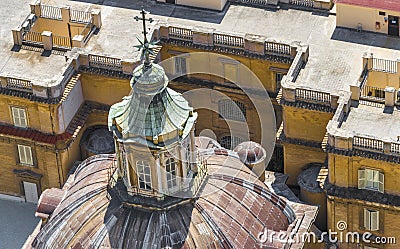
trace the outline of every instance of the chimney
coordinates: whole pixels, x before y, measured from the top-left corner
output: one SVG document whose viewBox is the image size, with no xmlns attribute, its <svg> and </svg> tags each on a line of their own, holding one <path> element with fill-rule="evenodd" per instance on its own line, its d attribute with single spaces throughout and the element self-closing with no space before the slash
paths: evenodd
<svg viewBox="0 0 400 249">
<path fill-rule="evenodd" d="M 385 90 L 385 106 L 388 107 L 394 107 L 396 99 L 396 89 L 393 87 L 386 87 Z"/>
</svg>

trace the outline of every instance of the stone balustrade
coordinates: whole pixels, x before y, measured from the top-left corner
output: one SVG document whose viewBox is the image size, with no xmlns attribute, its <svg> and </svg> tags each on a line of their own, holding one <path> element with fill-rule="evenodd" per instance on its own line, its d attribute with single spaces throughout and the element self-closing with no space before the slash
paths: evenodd
<svg viewBox="0 0 400 249">
<path fill-rule="evenodd" d="M 235 3 L 246 5 L 254 6 L 267 7 L 273 7 L 278 5 L 281 3 L 288 4 L 293 6 L 297 6 L 301 8 L 312 9 L 330 10 L 331 9 L 333 5 L 333 1 L 331 0 L 230 0 L 230 2 Z"/>
<path fill-rule="evenodd" d="M 278 42 L 273 40 L 269 40 L 262 36 L 250 34 L 237 34 L 217 32 L 213 28 L 180 26 L 176 25 L 172 26 L 162 22 L 159 26 L 156 38 L 163 40 L 167 40 L 171 39 L 186 42 L 190 42 L 196 45 L 244 50 L 245 51 L 261 55 L 269 55 L 286 56 L 291 58 L 295 57 L 297 48 L 298 47 L 287 44 Z"/>
<path fill-rule="evenodd" d="M 22 25 L 12 30 L 14 45 L 20 46 L 23 45 L 30 45 L 42 47 L 46 50 L 56 49 L 67 50 L 74 46 L 83 47 L 89 39 L 93 27 L 97 28 L 101 28 L 102 24 L 101 17 L 101 11 L 98 9 L 94 9 L 90 11 L 75 10 L 67 6 L 59 7 L 47 5 L 43 5 L 40 1 L 36 1 L 30 4 L 31 12 L 22 24 Z M 58 30 L 52 30 L 55 26 L 67 28 L 69 23 L 73 23 L 73 26 L 82 28 L 84 30 L 79 34 L 73 34 L 72 37 L 68 37 L 57 35 Z M 34 28 L 34 26 L 37 20 L 41 20 L 40 29 Z M 43 34 L 51 34 L 50 42 Z"/>
</svg>

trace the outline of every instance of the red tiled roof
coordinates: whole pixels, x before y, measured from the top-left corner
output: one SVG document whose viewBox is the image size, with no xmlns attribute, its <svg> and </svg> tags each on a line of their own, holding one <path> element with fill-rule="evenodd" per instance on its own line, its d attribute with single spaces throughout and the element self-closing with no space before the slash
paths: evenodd
<svg viewBox="0 0 400 249">
<path fill-rule="evenodd" d="M 400 0 L 336 0 L 336 3 L 352 5 L 360 6 L 378 9 L 379 10 L 387 10 L 400 11 Z"/>
<path fill-rule="evenodd" d="M 66 140 L 70 138 L 74 138 L 79 131 L 83 126 L 89 114 L 91 107 L 89 103 L 85 103 L 72 120 L 64 133 L 55 135 L 56 134 L 50 134 L 46 133 L 36 130 L 23 128 L 12 126 L 8 124 L 0 124 L 0 135 L 5 135 L 24 138 L 34 140 L 32 141 L 39 142 L 49 144 L 54 144 L 58 141 Z"/>
</svg>

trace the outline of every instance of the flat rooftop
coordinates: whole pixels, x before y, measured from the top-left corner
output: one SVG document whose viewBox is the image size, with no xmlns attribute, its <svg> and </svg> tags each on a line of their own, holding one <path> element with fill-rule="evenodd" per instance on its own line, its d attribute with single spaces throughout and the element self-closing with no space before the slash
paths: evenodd
<svg viewBox="0 0 400 249">
<path fill-rule="evenodd" d="M 352 107 L 347 118 L 345 119 L 340 128 L 336 130 L 338 135 L 352 136 L 356 136 L 369 138 L 373 138 L 390 142 L 396 142 L 399 135 L 400 137 L 400 111 L 399 107 L 394 107 L 394 110 L 388 110 L 384 106 L 384 104 L 377 104 L 372 102 L 360 101 L 358 107 Z"/>
<path fill-rule="evenodd" d="M 251 33 L 266 36 L 267 38 L 288 43 L 299 42 L 310 45 L 310 56 L 307 64 L 298 77 L 296 84 L 303 88 L 332 93 L 336 93 L 343 89 L 349 90 L 349 85 L 357 80 L 360 74 L 362 65 L 362 56 L 364 52 L 374 53 L 374 57 L 394 60 L 400 57 L 400 39 L 377 34 L 361 33 L 335 27 L 335 16 L 325 13 L 305 11 L 290 9 L 270 10 L 236 5 L 231 5 L 222 12 L 211 11 L 158 3 L 152 0 L 76 0 L 72 1 L 64 0 L 42 0 L 42 4 L 55 5 L 59 6 L 68 5 L 75 9 L 86 10 L 90 8 L 101 8 L 103 26 L 98 34 L 93 36 L 85 48 L 92 53 L 97 53 L 120 58 L 137 58 L 137 52 L 133 46 L 138 44 L 136 37 L 141 35 L 141 23 L 136 21 L 132 18 L 138 15 L 140 10 L 144 8 L 153 14 L 149 15 L 154 19 L 175 24 L 210 27 L 222 32 Z M 64 56 L 52 54 L 48 57 L 41 56 L 41 53 L 23 50 L 16 52 L 11 51 L 12 45 L 11 29 L 19 25 L 29 13 L 28 1 L 3 0 L 0 4 L 0 14 L 3 18 L 0 27 L 1 35 L 7 38 L 0 40 L 0 73 L 8 73 L 26 79 L 45 78 L 52 77 L 60 71 L 65 61 Z"/>
</svg>

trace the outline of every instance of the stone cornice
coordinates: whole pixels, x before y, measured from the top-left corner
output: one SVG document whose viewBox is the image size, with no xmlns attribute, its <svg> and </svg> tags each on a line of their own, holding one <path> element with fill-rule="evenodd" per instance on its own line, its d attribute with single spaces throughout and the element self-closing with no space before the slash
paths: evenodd
<svg viewBox="0 0 400 249">
<path fill-rule="evenodd" d="M 209 51 L 213 51 L 217 53 L 223 53 L 246 57 L 250 58 L 266 60 L 270 61 L 275 62 L 290 64 L 294 59 L 290 56 L 286 56 L 275 54 L 267 54 L 263 55 L 255 53 L 252 53 L 243 49 L 231 47 L 214 46 L 195 44 L 191 41 L 185 41 L 172 38 L 166 39 L 162 38 L 160 43 L 165 43 L 177 46 L 197 49 Z"/>
<path fill-rule="evenodd" d="M 294 102 L 287 101 L 283 98 L 281 98 L 280 104 L 282 105 L 300 108 L 306 109 L 323 112 L 331 113 L 335 113 L 336 110 L 329 106 L 315 103 L 310 103 L 298 100 L 297 100 Z"/>
<path fill-rule="evenodd" d="M 296 138 L 288 138 L 283 132 L 279 134 L 278 140 L 279 142 L 288 143 L 292 144 L 299 145 L 316 148 L 322 149 L 322 143 L 320 142 L 313 141 Z"/>
<path fill-rule="evenodd" d="M 79 72 L 81 72 L 93 74 L 104 75 L 110 77 L 118 78 L 123 79 L 130 79 L 132 76 L 132 74 L 127 74 L 121 71 L 109 69 L 92 67 L 80 66 L 79 68 Z"/>
<path fill-rule="evenodd" d="M 346 156 L 350 157 L 355 156 L 366 158 L 393 163 L 400 164 L 400 155 L 393 155 L 385 154 L 382 152 L 376 152 L 364 150 L 357 149 L 349 150 L 343 150 L 327 145 L 326 148 L 326 152 L 334 154 Z"/>
<path fill-rule="evenodd" d="M 385 193 L 381 193 L 376 191 L 361 189 L 356 188 L 352 187 L 349 188 L 336 186 L 328 182 L 326 182 L 324 186 L 328 196 L 334 196 L 346 199 L 354 199 L 386 205 L 400 207 L 400 196 Z"/>
<path fill-rule="evenodd" d="M 0 87 L 0 94 L 15 97 L 24 98 L 34 102 L 36 102 L 48 104 L 58 104 L 61 100 L 62 96 L 60 96 L 56 98 L 46 98 L 33 95 L 33 94 L 34 93 L 17 90 L 5 88 Z"/>
<path fill-rule="evenodd" d="M 201 86 L 205 86 L 211 88 L 216 87 L 214 86 L 225 87 L 231 89 L 236 89 L 234 90 L 242 91 L 242 89 L 234 84 L 230 83 L 219 83 L 207 80 L 194 77 L 193 77 L 182 76 L 171 81 L 174 82 L 180 82 L 184 83 L 197 85 Z M 277 96 L 278 92 L 275 93 L 267 91 L 268 94 L 270 98 L 275 99 Z M 255 91 L 256 90 L 249 89 L 245 89 L 247 93 L 248 92 L 254 94 L 260 94 Z M 245 94 L 244 91 L 243 94 Z"/>
</svg>

